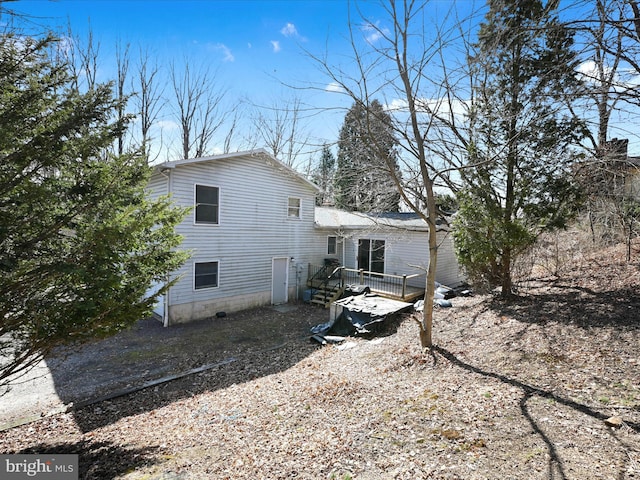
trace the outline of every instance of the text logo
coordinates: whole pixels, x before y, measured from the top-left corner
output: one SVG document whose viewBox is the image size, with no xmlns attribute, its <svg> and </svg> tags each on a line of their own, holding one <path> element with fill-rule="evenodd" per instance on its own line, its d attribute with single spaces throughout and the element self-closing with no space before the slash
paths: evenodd
<svg viewBox="0 0 640 480">
<path fill-rule="evenodd" d="M 66 454 L 62 455 L 50 454 L 18 454 L 14 455 L 0 455 L 0 478 L 8 480 L 40 479 L 53 480 L 78 480 L 78 455 L 74 455 Z"/>
</svg>

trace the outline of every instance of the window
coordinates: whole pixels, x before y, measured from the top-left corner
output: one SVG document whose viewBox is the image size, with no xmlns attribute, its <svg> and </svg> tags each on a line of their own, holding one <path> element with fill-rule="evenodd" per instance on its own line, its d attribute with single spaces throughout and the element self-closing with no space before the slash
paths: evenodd
<svg viewBox="0 0 640 480">
<path fill-rule="evenodd" d="M 289 197 L 288 200 L 288 218 L 301 218 L 301 198 Z"/>
<path fill-rule="evenodd" d="M 335 236 L 328 236 L 327 239 L 327 254 L 331 255 L 335 255 L 337 252 L 337 237 Z"/>
<path fill-rule="evenodd" d="M 210 224 L 217 225 L 219 222 L 219 188 L 195 184 L 195 223 L 200 224 Z"/>
<path fill-rule="evenodd" d="M 217 261 L 212 262 L 196 263 L 194 265 L 194 287 L 196 290 L 201 289 L 217 287 L 218 285 L 218 275 L 219 265 Z"/>
</svg>

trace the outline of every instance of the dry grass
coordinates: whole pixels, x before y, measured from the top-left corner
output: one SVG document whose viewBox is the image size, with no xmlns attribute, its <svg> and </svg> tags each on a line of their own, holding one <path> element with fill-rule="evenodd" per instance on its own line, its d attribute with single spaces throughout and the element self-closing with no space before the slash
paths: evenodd
<svg viewBox="0 0 640 480">
<path fill-rule="evenodd" d="M 551 272 L 542 262 L 531 269 L 518 298 L 508 304 L 489 294 L 453 299 L 454 308 L 437 310 L 434 328 L 435 348 L 427 353 L 420 351 L 415 322 L 407 319 L 377 338 L 356 338 L 339 347 L 314 345 L 296 333 L 324 316 L 326 312 L 302 305 L 295 312 L 281 316 L 286 344 L 275 349 L 246 349 L 238 361 L 178 381 L 0 433 L 1 451 L 80 453 L 81 478 L 172 479 L 504 479 L 628 479 L 640 477 L 640 330 L 638 289 L 640 285 L 639 263 L 625 264 L 623 248 L 589 251 L 573 246 Z M 611 427 L 604 421 L 613 416 L 621 417 L 621 427 Z M 564 245 L 572 245 L 576 235 L 563 238 Z"/>
</svg>

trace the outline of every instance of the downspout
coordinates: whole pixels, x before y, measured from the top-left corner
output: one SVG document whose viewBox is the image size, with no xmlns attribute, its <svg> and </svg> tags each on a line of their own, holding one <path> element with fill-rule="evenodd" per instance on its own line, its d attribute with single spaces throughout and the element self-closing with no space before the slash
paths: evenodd
<svg viewBox="0 0 640 480">
<path fill-rule="evenodd" d="M 169 299 L 171 287 L 168 287 L 163 296 L 163 325 L 165 328 L 169 326 L 169 308 L 170 304 Z M 171 173 L 174 168 L 167 168 L 161 171 L 162 174 L 167 176 L 167 194 L 170 196 L 173 190 L 173 177 Z M 169 276 L 167 276 L 167 284 L 169 281 Z"/>
<path fill-rule="evenodd" d="M 169 304 L 168 299 L 170 292 L 170 288 L 167 288 L 167 289 L 163 297 L 163 326 L 168 328 L 169 322 L 168 310 Z"/>
<path fill-rule="evenodd" d="M 299 287 L 301 283 L 302 265 L 303 264 L 297 263 L 296 262 L 294 266 L 295 270 L 295 280 L 296 284 L 295 291 L 295 302 L 297 303 L 299 300 Z"/>
</svg>

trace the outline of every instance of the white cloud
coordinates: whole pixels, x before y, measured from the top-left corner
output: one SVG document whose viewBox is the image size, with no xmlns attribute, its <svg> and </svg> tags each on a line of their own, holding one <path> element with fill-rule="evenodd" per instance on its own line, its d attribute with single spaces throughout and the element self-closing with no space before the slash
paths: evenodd
<svg viewBox="0 0 640 480">
<path fill-rule="evenodd" d="M 450 104 L 447 99 L 418 98 L 414 101 L 417 113 L 434 113 L 446 116 L 463 116 L 468 112 L 469 102 L 462 100 L 453 100 Z M 403 98 L 397 98 L 383 106 L 385 110 L 392 113 L 404 112 L 408 112 L 408 101 Z"/>
<path fill-rule="evenodd" d="M 376 43 L 381 37 L 382 39 L 382 35 L 379 31 L 374 31 L 374 32 L 370 34 L 365 37 L 367 43 L 371 44 Z"/>
<path fill-rule="evenodd" d="M 301 36 L 298 31 L 296 27 L 293 23 L 288 22 L 280 31 L 280 32 L 284 37 L 293 38 L 297 39 L 298 41 L 305 42 L 307 41 L 306 37 Z"/>
<path fill-rule="evenodd" d="M 271 43 L 272 47 L 274 53 L 277 53 L 281 51 L 280 42 L 278 41 L 273 40 L 269 43 Z"/>
<path fill-rule="evenodd" d="M 390 102 L 390 103 L 385 105 L 384 108 L 387 111 L 395 112 L 396 111 L 402 111 L 407 109 L 408 107 L 408 102 L 404 99 L 395 99 Z"/>
<path fill-rule="evenodd" d="M 443 116 L 452 117 L 463 117 L 468 114 L 471 104 L 471 100 L 466 100 L 454 99 L 450 101 L 444 97 L 439 99 L 424 99 L 418 104 L 418 108 L 423 105 L 422 109 L 425 111 L 431 111 Z"/>
<path fill-rule="evenodd" d="M 340 93 L 344 92 L 344 88 L 336 82 L 331 82 L 325 87 L 325 91 L 330 92 L 335 92 Z"/>
<path fill-rule="evenodd" d="M 632 88 L 640 85 L 640 75 L 634 70 L 630 70 L 628 71 L 629 77 L 626 83 Z"/>
<path fill-rule="evenodd" d="M 217 43 L 219 44 L 212 45 L 211 47 L 214 51 L 218 51 L 222 53 L 224 62 L 234 62 L 235 58 L 230 49 L 225 45 L 221 43 Z"/>
<path fill-rule="evenodd" d="M 585 61 L 578 66 L 578 78 L 590 85 L 600 85 L 602 75 L 608 83 L 610 78 L 612 90 L 620 92 L 630 89 L 635 89 L 640 83 L 640 76 L 636 70 L 631 68 L 618 68 L 614 73 L 609 65 L 604 65 L 601 72 L 597 63 L 593 61 Z"/>
<path fill-rule="evenodd" d="M 584 81 L 591 83 L 595 83 L 597 78 L 599 78 L 599 74 L 597 64 L 593 61 L 587 61 L 580 64 L 578 68 L 578 72 Z M 604 72 L 607 77 L 610 73 L 610 68 L 605 67 Z"/>
<path fill-rule="evenodd" d="M 365 39 L 368 43 L 372 44 L 376 42 L 385 35 L 390 33 L 387 28 L 380 28 L 378 21 L 375 25 L 370 23 L 363 26 L 362 30 L 365 35 Z"/>
<path fill-rule="evenodd" d="M 290 23 L 287 23 L 280 31 L 282 35 L 286 36 L 284 37 L 298 36 L 298 33 L 296 28 L 294 24 Z"/>
<path fill-rule="evenodd" d="M 173 121 L 167 120 L 162 120 L 155 123 L 154 126 L 162 130 L 167 130 L 172 131 L 177 130 L 180 128 L 179 124 Z"/>
</svg>

